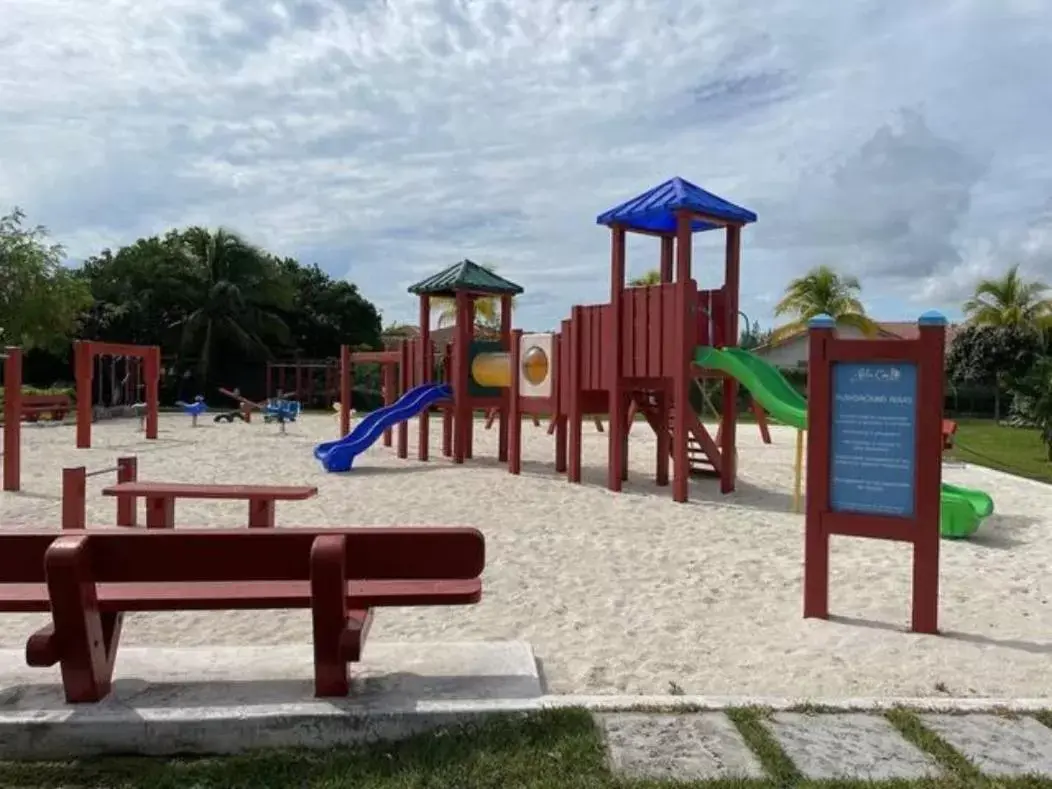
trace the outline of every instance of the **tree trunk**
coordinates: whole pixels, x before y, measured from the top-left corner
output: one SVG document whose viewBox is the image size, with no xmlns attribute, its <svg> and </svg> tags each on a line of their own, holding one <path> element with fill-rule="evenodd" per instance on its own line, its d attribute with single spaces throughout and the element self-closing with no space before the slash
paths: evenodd
<svg viewBox="0 0 1052 789">
<path fill-rule="evenodd" d="M 996 424 L 1000 424 L 1001 407 L 1000 406 L 1000 388 L 999 384 L 995 383 L 994 398 L 995 396 L 994 405 L 994 409 L 995 411 L 994 416 Z"/>
</svg>

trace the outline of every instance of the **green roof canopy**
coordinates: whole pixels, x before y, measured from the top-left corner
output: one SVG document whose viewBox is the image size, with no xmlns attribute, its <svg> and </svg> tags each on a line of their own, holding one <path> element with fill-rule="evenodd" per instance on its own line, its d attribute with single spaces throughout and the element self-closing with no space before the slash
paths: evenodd
<svg viewBox="0 0 1052 789">
<path fill-rule="evenodd" d="M 408 289 L 409 293 L 420 296 L 452 297 L 459 292 L 464 292 L 489 295 L 520 295 L 524 289 L 520 286 L 501 277 L 492 271 L 468 259 L 465 259 L 432 276 L 417 283 Z"/>
</svg>

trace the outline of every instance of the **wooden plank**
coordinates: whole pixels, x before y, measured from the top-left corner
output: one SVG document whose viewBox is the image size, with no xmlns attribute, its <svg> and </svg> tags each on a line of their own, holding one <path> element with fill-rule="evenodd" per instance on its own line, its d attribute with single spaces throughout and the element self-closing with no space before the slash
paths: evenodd
<svg viewBox="0 0 1052 789">
<path fill-rule="evenodd" d="M 479 530 L 465 527 L 395 528 L 283 528 L 263 530 L 231 529 L 194 529 L 146 532 L 111 528 L 88 529 L 93 540 L 106 546 L 92 559 L 99 583 L 146 583 L 206 581 L 227 582 L 306 580 L 309 574 L 308 557 L 316 536 L 333 534 L 346 536 L 348 579 L 407 580 L 471 579 L 481 575 L 485 561 L 485 539 Z M 43 583 L 43 557 L 49 546 L 63 534 L 57 529 L 44 532 L 13 532 L 0 535 L 0 590 L 23 584 Z"/>
<path fill-rule="evenodd" d="M 105 612 L 143 612 L 156 611 L 302 609 L 311 607 L 310 581 L 218 582 L 101 583 L 96 586 L 100 611 Z M 482 582 L 480 578 L 467 579 L 347 581 L 346 597 L 349 608 L 453 605 L 473 604 L 481 600 Z M 46 613 L 51 609 L 46 583 L 29 584 L 0 584 L 0 613 Z"/>
<path fill-rule="evenodd" d="M 206 485 L 186 483 L 147 482 L 120 483 L 104 488 L 102 492 L 106 496 L 161 497 L 204 499 L 229 499 L 233 500 L 250 499 L 291 500 L 305 500 L 317 495 L 317 488 L 313 486 L 226 485 Z"/>
</svg>

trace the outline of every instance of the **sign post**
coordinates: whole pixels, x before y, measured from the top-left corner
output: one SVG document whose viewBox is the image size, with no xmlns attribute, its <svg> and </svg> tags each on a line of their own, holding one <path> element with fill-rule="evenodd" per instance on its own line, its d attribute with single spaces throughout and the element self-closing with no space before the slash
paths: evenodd
<svg viewBox="0 0 1052 789">
<path fill-rule="evenodd" d="M 932 311 L 918 318 L 918 339 L 844 339 L 836 336 L 833 318 L 819 315 L 809 322 L 808 446 L 804 586 L 804 618 L 829 618 L 829 546 L 831 534 L 906 542 L 913 544 L 913 584 L 911 630 L 924 633 L 938 633 L 938 593 L 945 317 Z"/>
</svg>

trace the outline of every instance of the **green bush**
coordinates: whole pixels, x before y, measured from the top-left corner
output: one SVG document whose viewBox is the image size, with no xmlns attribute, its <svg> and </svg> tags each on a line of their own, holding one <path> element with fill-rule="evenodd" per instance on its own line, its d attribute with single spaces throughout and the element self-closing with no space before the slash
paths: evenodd
<svg viewBox="0 0 1052 789">
<path fill-rule="evenodd" d="M 23 395 L 65 395 L 70 398 L 71 404 L 75 404 L 76 400 L 76 394 L 75 387 L 69 386 L 59 386 L 42 388 L 30 386 L 23 386 L 21 391 Z M 0 407 L 2 407 L 5 401 L 5 390 L 0 389 Z"/>
</svg>

